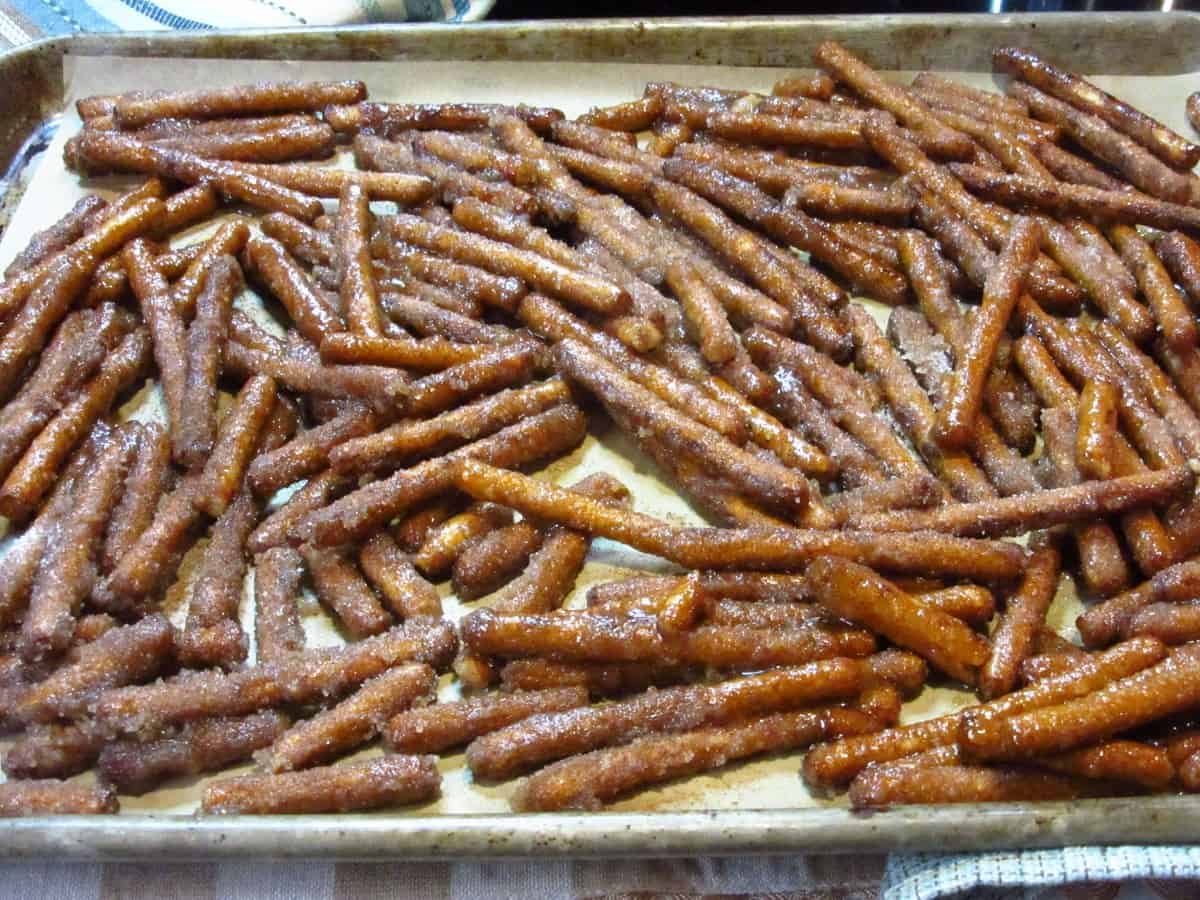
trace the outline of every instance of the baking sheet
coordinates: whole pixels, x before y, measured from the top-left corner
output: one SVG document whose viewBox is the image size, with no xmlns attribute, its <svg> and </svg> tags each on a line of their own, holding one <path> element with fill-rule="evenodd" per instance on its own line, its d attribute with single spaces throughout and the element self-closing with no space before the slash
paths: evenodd
<svg viewBox="0 0 1200 900">
<path fill-rule="evenodd" d="M 359 62 L 162 59 L 66 56 L 64 66 L 68 105 L 63 125 L 29 185 L 25 198 L 0 241 L 0 267 L 24 245 L 32 232 L 52 222 L 87 190 L 113 194 L 130 182 L 115 178 L 94 179 L 84 184 L 61 165 L 61 144 L 79 128 L 72 101 L 81 96 L 142 88 L 176 88 L 239 83 L 268 78 L 361 78 L 368 83 L 371 99 L 397 101 L 497 101 L 552 105 L 573 116 L 590 108 L 639 96 L 646 81 L 669 80 L 767 92 L 777 78 L 805 70 L 788 68 L 541 62 Z M 799 753 L 736 766 L 639 794 L 611 807 L 624 813 L 797 809 L 845 805 L 843 799 L 811 797 L 798 776 Z M 682 521 L 702 521 L 686 502 L 661 481 L 655 468 L 612 429 L 592 434 L 578 450 L 551 466 L 543 475 L 565 484 L 599 468 L 618 476 L 632 489 L 636 509 Z M 460 755 L 443 758 L 443 796 L 438 802 L 408 810 L 368 815 L 374 820 L 439 814 L 504 815 L 513 784 L 474 785 Z M 1200 76 L 1095 77 L 1097 83 L 1185 132 L 1184 99 L 1200 85 Z M 635 570 L 668 571 L 666 564 L 607 541 L 597 540 L 570 605 L 578 605 L 588 585 Z M 205 780 L 191 779 L 173 783 L 142 798 L 122 798 L 123 813 L 186 814 L 194 810 Z M 905 706 L 904 721 L 918 720 L 974 702 L 972 695 L 956 689 L 934 688 Z M 340 642 L 334 627 L 313 601 L 306 612 L 305 627 L 313 646 Z M 1069 636 L 1078 604 L 1068 582 L 1051 612 L 1050 623 Z M 181 624 L 186 615 L 187 574 L 198 554 L 194 550 L 184 568 L 185 578 L 169 594 L 167 604 L 172 618 Z M 157 397 L 149 390 L 122 409 L 122 415 L 153 416 Z M 995 89 L 991 73 L 945 73 L 966 82 Z M 455 619 L 465 610 L 453 597 L 445 598 L 447 614 Z M 180 235 L 174 243 L 187 243 L 201 238 L 210 226 Z M 243 621 L 253 622 L 248 581 Z M 257 300 L 249 293 L 239 302 L 255 310 Z M 882 320 L 886 310 L 868 302 L 867 306 Z M 444 692 L 449 697 L 455 692 L 447 677 Z M 903 81 L 912 73 L 893 73 Z"/>
</svg>

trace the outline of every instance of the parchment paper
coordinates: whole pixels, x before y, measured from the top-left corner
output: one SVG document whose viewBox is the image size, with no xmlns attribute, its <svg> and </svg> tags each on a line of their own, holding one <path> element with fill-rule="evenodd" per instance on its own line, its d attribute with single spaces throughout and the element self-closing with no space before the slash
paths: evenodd
<svg viewBox="0 0 1200 900">
<path fill-rule="evenodd" d="M 61 164 L 62 145 L 80 126 L 72 104 L 78 97 L 137 89 L 176 89 L 236 84 L 265 79 L 363 79 L 373 100 L 401 102 L 517 102 L 558 107 L 571 117 L 593 107 L 639 97 L 646 82 L 664 80 L 767 92 L 775 80 L 803 69 L 547 62 L 340 62 L 146 59 L 68 56 L 65 61 L 68 105 L 62 126 L 33 176 L 26 193 L 0 243 L 0 269 L 27 243 L 31 233 L 53 222 L 86 192 L 114 195 L 133 181 L 116 177 L 81 180 Z M 625 811 L 791 808 L 844 803 L 843 797 L 825 798 L 811 796 L 798 775 L 800 753 L 740 764 L 641 793 L 610 807 Z M 682 522 L 699 523 L 705 521 L 665 481 L 655 466 L 615 429 L 598 426 L 577 450 L 549 466 L 537 476 L 568 484 L 594 471 L 608 471 L 630 486 L 637 510 Z M 1200 74 L 1163 77 L 1095 77 L 1093 81 L 1188 135 L 1183 105 L 1188 94 L 1200 87 Z M 461 754 L 442 757 L 443 797 L 433 804 L 385 814 L 505 813 L 514 782 L 494 785 L 473 784 Z M 632 573 L 672 571 L 671 565 L 601 538 L 595 542 L 568 606 L 579 606 L 588 585 Z M 121 797 L 123 812 L 177 814 L 194 812 L 206 781 L 253 769 L 248 765 L 208 778 L 175 780 L 141 798 Z M 915 721 L 975 703 L 974 695 L 957 688 L 930 687 L 905 706 L 902 721 Z M 310 647 L 343 643 L 333 623 L 310 594 L 302 611 Z M 1077 639 L 1073 623 L 1080 605 L 1070 580 L 1066 578 L 1049 616 L 1049 624 L 1062 634 Z M 167 593 L 166 610 L 177 625 L 185 621 L 189 580 L 205 542 L 201 541 L 185 559 L 180 581 Z M 121 409 L 121 417 L 147 418 L 162 415 L 156 386 L 141 392 Z M 994 90 L 997 84 L 990 73 L 942 72 L 966 83 Z M 253 641 L 253 574 L 247 581 L 241 619 Z M 461 604 L 441 585 L 447 615 L 455 620 L 478 604 Z M 173 245 L 192 243 L 215 228 L 215 221 L 176 236 Z M 267 316 L 256 296 L 248 291 L 237 303 L 261 318 Z M 443 678 L 442 697 L 449 699 L 458 693 L 449 676 Z M 882 324 L 887 308 L 863 301 Z M 915 73 L 899 72 L 893 76 L 905 82 Z M 332 165 L 349 165 L 344 152 Z"/>
</svg>

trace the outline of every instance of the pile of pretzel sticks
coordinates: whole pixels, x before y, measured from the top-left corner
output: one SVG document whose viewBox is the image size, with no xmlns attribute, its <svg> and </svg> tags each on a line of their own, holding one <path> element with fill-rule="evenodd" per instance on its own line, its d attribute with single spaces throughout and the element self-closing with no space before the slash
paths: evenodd
<svg viewBox="0 0 1200 900">
<path fill-rule="evenodd" d="M 85 98 L 64 158 L 79 174 L 136 173 L 147 179 L 109 202 L 90 195 L 29 243 L 0 286 L 0 510 L 19 531 L 0 562 L 0 719 L 15 739 L 3 759 L 0 814 L 115 812 L 121 795 L 254 759 L 260 772 L 208 782 L 204 813 L 332 812 L 423 803 L 439 794 L 438 754 L 461 749 L 476 780 L 526 777 L 512 795 L 519 810 L 595 808 L 640 789 L 756 756 L 805 750 L 803 777 L 815 788 L 846 787 L 853 805 L 1054 799 L 1200 788 L 1200 512 L 1192 460 L 1200 457 L 1200 260 L 1199 147 L 1091 84 L 1019 49 L 996 51 L 1008 94 L 985 93 L 926 73 L 900 87 L 837 44 L 823 44 L 816 75 L 777 82 L 771 96 L 658 82 L 638 99 L 568 120 L 557 110 L 525 106 L 370 103 L 362 82 L 269 83 L 226 89 Z M 608 418 L 712 524 L 690 528 L 640 513 L 626 485 L 605 472 L 564 487 L 526 473 L 566 455 Z M 680 571 L 593 584 L 582 607 L 570 596 L 595 536 L 674 562 Z M 984 702 L 963 712 L 899 727 L 900 707 L 932 678 L 976 689 Z M 1076 645 L 1046 627 L 1047 611 L 1065 574 L 1087 599 Z M 301 595 L 307 584 L 348 640 L 341 648 L 306 648 Z M 164 616 L 191 548 L 198 547 L 181 628 Z M 457 626 L 443 617 L 440 581 L 475 608 Z M 128 417 L 125 399 L 153 386 L 163 415 Z M 253 635 L 242 628 L 239 607 L 253 565 Z M 452 670 L 465 699 L 438 702 L 439 674 Z M 206 239 L 184 245 L 177 235 L 222 214 Z M 885 330 L 854 296 L 892 307 Z M 356 167 L 320 164 L 350 143 Z M 340 760 L 379 739 L 385 753 Z"/>
</svg>

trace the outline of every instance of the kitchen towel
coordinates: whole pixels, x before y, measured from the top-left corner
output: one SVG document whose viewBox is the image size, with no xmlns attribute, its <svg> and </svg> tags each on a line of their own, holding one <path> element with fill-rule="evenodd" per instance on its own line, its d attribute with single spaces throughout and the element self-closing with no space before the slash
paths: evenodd
<svg viewBox="0 0 1200 900">
<path fill-rule="evenodd" d="M 894 854 L 888 859 L 881 885 L 881 900 L 972 900 L 1034 896 L 1105 900 L 1119 897 L 1160 897 L 1164 900 L 1182 900 L 1200 895 L 1200 882 L 1187 880 L 1200 878 L 1200 846 L 1114 846 L 975 853 L 940 854 L 932 853 Z M 1073 894 L 1068 885 L 1078 886 Z"/>
<path fill-rule="evenodd" d="M 486 17 L 495 0 L 206 0 L 202 3 L 188 0 L 0 0 L 0 50 L 46 37 L 81 32 L 176 30 L 203 30 L 268 27 L 281 28 L 395 22 L 473 21 Z"/>
</svg>

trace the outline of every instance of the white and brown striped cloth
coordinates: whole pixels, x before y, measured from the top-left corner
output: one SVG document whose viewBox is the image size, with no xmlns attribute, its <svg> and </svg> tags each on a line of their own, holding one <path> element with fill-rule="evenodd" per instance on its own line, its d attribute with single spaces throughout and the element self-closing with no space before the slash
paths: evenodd
<svg viewBox="0 0 1200 900">
<path fill-rule="evenodd" d="M 0 0 L 0 50 L 46 37 L 82 32 L 177 30 L 209 31 L 220 28 L 297 27 L 395 22 L 473 21 L 485 18 L 496 0 L 203 0 L 9 0 Z"/>
</svg>

